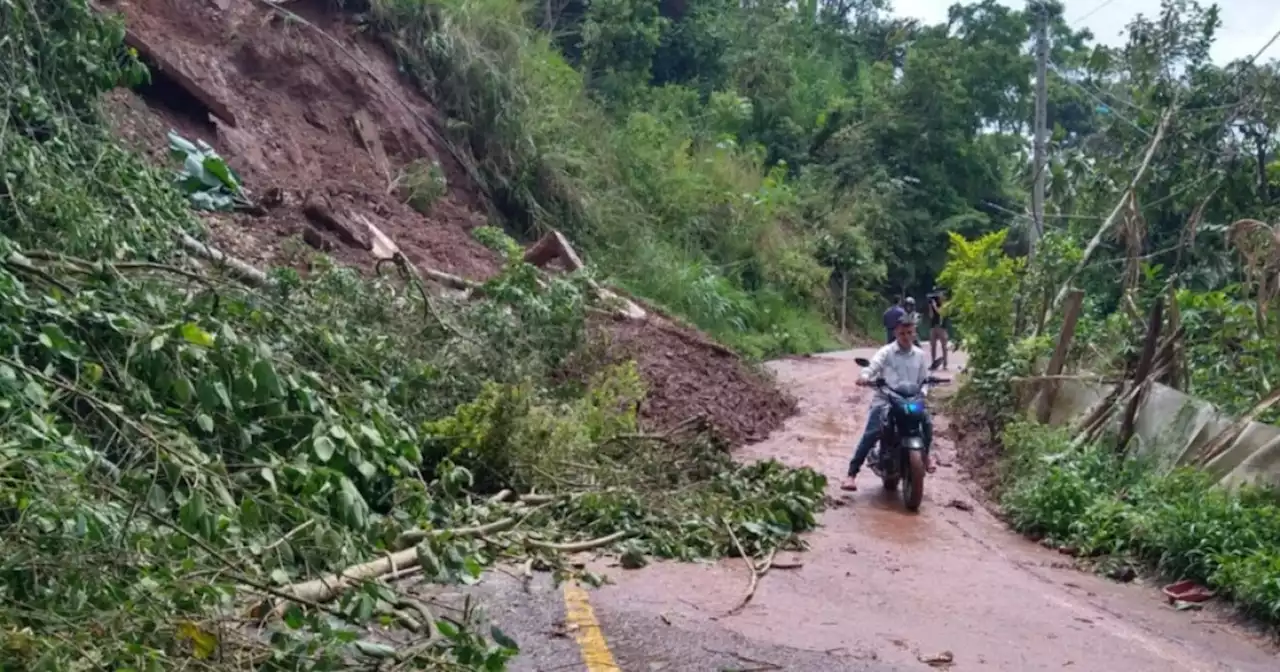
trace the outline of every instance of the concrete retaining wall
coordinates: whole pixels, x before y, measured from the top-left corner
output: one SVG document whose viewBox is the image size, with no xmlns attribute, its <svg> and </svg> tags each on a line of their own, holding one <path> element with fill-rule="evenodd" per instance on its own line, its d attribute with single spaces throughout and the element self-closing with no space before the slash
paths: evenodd
<svg viewBox="0 0 1280 672">
<path fill-rule="evenodd" d="M 1188 395 L 1164 385 L 1156 384 L 1151 389 L 1137 415 L 1135 431 L 1135 454 L 1150 458 L 1163 469 L 1194 463 L 1207 443 L 1236 419 L 1221 413 L 1206 401 Z M 1218 478 L 1221 484 L 1228 487 L 1244 483 L 1262 483 L 1280 486 L 1280 427 L 1253 422 L 1232 445 L 1204 467 L 1207 471 Z M 1051 411 L 1050 422 L 1057 425 L 1072 422 L 1109 393 L 1114 386 L 1076 380 L 1066 380 L 1061 383 Z"/>
</svg>

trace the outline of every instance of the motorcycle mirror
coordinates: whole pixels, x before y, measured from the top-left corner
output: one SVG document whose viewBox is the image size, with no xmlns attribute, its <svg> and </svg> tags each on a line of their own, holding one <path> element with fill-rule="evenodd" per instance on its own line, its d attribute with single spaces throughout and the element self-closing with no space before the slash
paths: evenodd
<svg viewBox="0 0 1280 672">
<path fill-rule="evenodd" d="M 870 363 L 868 359 L 860 357 L 856 357 L 855 362 L 860 366 L 865 367 L 869 366 Z"/>
<path fill-rule="evenodd" d="M 936 370 L 940 367 L 943 362 L 943 358 L 936 358 L 931 364 L 929 368 L 930 372 Z"/>
</svg>

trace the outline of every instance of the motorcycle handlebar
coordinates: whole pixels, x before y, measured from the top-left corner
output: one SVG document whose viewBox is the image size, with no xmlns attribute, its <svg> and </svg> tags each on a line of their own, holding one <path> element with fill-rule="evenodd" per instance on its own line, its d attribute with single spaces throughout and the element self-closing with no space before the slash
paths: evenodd
<svg viewBox="0 0 1280 672">
<path fill-rule="evenodd" d="M 944 385 L 953 382 L 949 379 L 937 378 L 930 376 L 923 384 L 928 386 L 939 385 Z M 875 380 L 874 385 L 878 388 L 886 389 L 897 392 L 888 386 L 886 380 L 883 378 L 879 378 Z"/>
</svg>

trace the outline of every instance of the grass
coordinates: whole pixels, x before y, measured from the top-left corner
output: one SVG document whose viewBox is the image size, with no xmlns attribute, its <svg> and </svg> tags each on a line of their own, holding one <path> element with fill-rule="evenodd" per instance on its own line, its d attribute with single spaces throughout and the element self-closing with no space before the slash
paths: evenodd
<svg viewBox="0 0 1280 672">
<path fill-rule="evenodd" d="M 807 241 L 787 223 L 797 219 L 794 193 L 780 170 L 765 170 L 762 150 L 717 140 L 717 124 L 736 124 L 731 114 L 704 114 L 696 92 L 673 86 L 648 89 L 645 104 L 607 112 L 588 92 L 581 75 L 567 64 L 549 38 L 529 25 L 517 0 L 376 0 L 372 12 L 374 24 L 430 100 L 450 118 L 454 140 L 474 157 L 481 175 L 518 235 L 534 236 L 550 226 L 565 231 L 607 278 L 684 316 L 719 339 L 755 358 L 834 347 L 827 271 L 815 259 Z M 726 105 L 731 112 L 746 114 L 740 106 Z"/>
<path fill-rule="evenodd" d="M 76 0 L 0 3 L 0 78 L 11 85 L 0 90 L 0 296 L 0 670 L 283 670 L 384 669 L 392 656 L 398 669 L 502 670 L 519 646 L 472 614 L 436 618 L 428 606 L 380 581 L 358 582 L 331 601 L 292 600 L 279 619 L 246 618 L 246 612 L 299 582 L 395 551 L 411 555 L 427 582 L 472 584 L 496 561 L 527 559 L 564 577 L 574 572 L 555 544 L 601 535 L 600 549 L 687 559 L 735 553 L 735 536 L 753 555 L 802 544 L 796 533 L 812 528 L 825 482 L 820 474 L 768 464 L 739 467 L 706 427 L 663 438 L 645 436 L 634 412 L 644 390 L 633 367 L 596 367 L 567 382 L 562 374 L 588 346 L 584 319 L 595 301 L 583 276 L 560 276 L 541 283 L 512 240 L 487 227 L 475 233 L 509 260 L 477 300 L 433 298 L 406 275 L 368 278 L 317 255 L 306 279 L 290 269 L 272 269 L 267 286 L 247 286 L 184 255 L 173 242 L 177 233 L 202 234 L 202 226 L 174 175 L 121 148 L 98 115 L 101 93 L 146 75 L 122 47 L 123 27 Z M 398 650 L 361 639 L 383 626 L 418 630 L 414 644 Z M 454 534 L 449 530 L 498 524 L 486 533 Z"/>
<path fill-rule="evenodd" d="M 1280 624 L 1280 498 L 1274 490 L 1250 487 L 1228 490 L 1215 486 L 1209 475 L 1185 468 L 1165 474 L 1149 469 L 1148 465 L 1120 457 L 1103 444 L 1072 451 L 1066 430 L 1021 422 L 1009 425 L 1004 433 L 1003 486 L 1000 502 L 1012 525 L 1022 533 L 1044 538 L 1047 543 L 1076 549 L 1081 555 L 1131 558 L 1172 579 L 1193 579 L 1216 590 L 1250 614 L 1272 624 Z"/>
</svg>

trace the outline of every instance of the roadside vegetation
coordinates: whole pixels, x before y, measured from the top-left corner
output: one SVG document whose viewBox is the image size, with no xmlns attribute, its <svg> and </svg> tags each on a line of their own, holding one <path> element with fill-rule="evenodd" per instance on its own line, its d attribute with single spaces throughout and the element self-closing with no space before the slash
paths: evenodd
<svg viewBox="0 0 1280 672">
<path fill-rule="evenodd" d="M 715 430 L 694 419 L 660 435 L 639 425 L 636 408 L 646 389 L 634 366 L 607 360 L 587 321 L 599 313 L 592 275 L 662 304 L 753 359 L 833 346 L 840 318 L 875 334 L 885 292 L 924 293 L 940 272 L 974 368 L 970 391 L 1010 447 L 1005 502 L 1020 529 L 1079 549 L 1154 562 L 1164 571 L 1209 581 L 1258 613 L 1277 616 L 1275 503 L 1265 491 L 1219 492 L 1200 476 L 1146 472 L 1102 439 L 1067 448 L 1051 430 L 1013 422 L 1015 385 L 1051 347 L 1059 313 L 1037 309 L 1068 276 L 1155 136 L 1163 137 L 1122 221 L 1071 281 L 1088 289 L 1076 355 L 1097 369 L 1124 368 L 1136 355 L 1134 318 L 1171 290 L 1182 315 L 1184 388 L 1239 413 L 1254 407 L 1280 373 L 1280 327 L 1266 315 L 1276 293 L 1274 236 L 1229 224 L 1277 217 L 1275 67 L 1207 63 L 1217 11 L 1170 0 L 1160 18 L 1136 20 L 1129 49 L 1102 49 L 1068 25 L 1053 2 L 1013 11 L 991 0 L 954 8 L 946 25 L 895 18 L 881 0 L 801 3 L 461 0 L 374 0 L 342 7 L 384 42 L 434 105 L 503 219 L 475 234 L 507 263 L 471 297 L 433 296 L 403 264 L 370 279 L 321 259 L 305 277 L 287 267 L 247 276 L 190 254 L 204 230 L 197 212 L 237 209 L 254 189 L 210 149 L 171 135 L 177 163 L 162 169 L 121 148 L 100 118 L 100 95 L 149 76 L 122 42 L 124 28 L 78 0 L 0 3 L 0 292 L 0 668 L 34 670 L 375 669 L 502 670 L 520 647 L 473 609 L 455 610 L 396 582 L 412 574 L 431 587 L 474 583 L 498 561 L 593 581 L 569 556 L 598 549 L 635 568 L 652 556 L 687 560 L 800 548 L 821 506 L 826 479 L 809 469 L 733 464 Z M 1051 230 L 1027 264 L 1028 131 L 1032 117 L 1030 27 L 1047 11 L 1053 36 Z M 588 272 L 548 278 L 520 260 L 517 244 L 552 226 L 568 233 L 590 262 Z M 410 165 L 396 181 L 408 202 L 426 212 L 448 187 L 439 165 Z"/>
<path fill-rule="evenodd" d="M 1194 580 L 1268 623 L 1280 624 L 1280 497 L 1274 488 L 1254 485 L 1219 486 L 1220 473 L 1203 471 L 1204 457 L 1176 466 L 1134 435 L 1130 401 L 1154 380 L 1208 401 L 1229 415 L 1274 423 L 1280 328 L 1274 318 L 1278 241 L 1273 223 L 1280 214 L 1275 112 L 1280 76 L 1275 60 L 1215 65 L 1207 59 L 1219 22 L 1217 9 L 1190 2 L 1165 2 L 1160 17 L 1134 20 L 1125 49 L 1095 51 L 1090 60 L 1061 74 L 1106 105 L 1100 128 L 1075 135 L 1055 125 L 1045 234 L 1029 258 L 1014 229 L 977 236 L 953 236 L 940 280 L 952 290 L 954 318 L 970 355 L 969 378 L 959 402 L 981 411 L 981 427 L 997 446 L 994 457 L 984 452 L 971 466 L 996 459 L 998 467 L 983 473 L 1004 516 L 1016 529 L 1125 581 L 1137 567 L 1171 580 Z M 1037 423 L 1033 397 L 1060 376 L 1125 382 L 1117 392 L 1065 427 Z M 1072 302 L 1072 289 L 1083 293 L 1082 305 L 1062 370 L 1047 371 Z"/>
<path fill-rule="evenodd" d="M 496 561 L 593 581 L 566 558 L 579 551 L 614 551 L 635 567 L 654 556 L 687 560 L 803 547 L 796 534 L 812 527 L 824 487 L 823 476 L 770 463 L 736 466 L 714 431 L 696 419 L 659 436 L 644 432 L 635 414 L 645 386 L 631 363 L 605 363 L 585 321 L 598 307 L 585 274 L 542 280 L 500 229 L 480 229 L 476 235 L 510 261 L 474 298 L 434 297 L 394 268 L 374 280 L 322 261 L 304 278 L 290 268 L 271 270 L 265 278 L 239 277 L 187 255 L 183 236 L 203 236 L 193 210 L 224 209 L 247 188 L 219 157 L 174 135 L 175 166 L 159 168 L 120 148 L 99 117 L 96 99 L 104 90 L 148 76 L 121 45 L 122 25 L 99 18 L 82 2 L 19 2 L 1 5 L 4 92 L 0 116 L 0 292 L 0 667 L 7 670 L 338 669 L 503 669 L 519 646 L 474 610 L 456 611 L 395 587 L 394 576 L 419 575 L 429 586 L 474 583 Z"/>
<path fill-rule="evenodd" d="M 990 1 L 957 9 L 951 25 L 928 26 L 890 15 L 884 2 L 743 3 L 709 0 L 671 4 L 632 0 L 544 4 L 507 0 L 371 0 L 368 19 L 427 95 L 453 121 L 453 140 L 470 153 L 492 196 L 519 236 L 550 226 L 565 231 L 609 279 L 682 315 L 752 358 L 830 348 L 844 300 L 849 330 L 876 333 L 886 291 L 925 292 L 943 262 L 948 232 L 982 233 L 1008 224 L 1025 188 L 1019 186 L 1029 101 L 1028 15 Z M 1068 50 L 1085 39 L 1057 19 L 1053 28 Z M 1055 87 L 1055 104 L 1080 107 L 1083 94 Z"/>
<path fill-rule="evenodd" d="M 1095 567 L 1116 577 L 1132 576 L 1126 567 L 1149 567 L 1165 578 L 1195 580 L 1240 605 L 1251 615 L 1280 624 L 1280 510 L 1280 501 L 1273 491 L 1247 487 L 1232 492 L 1216 487 L 1210 476 L 1191 468 L 1165 473 L 1117 453 L 1111 445 L 1072 446 L 1070 432 L 1019 421 L 1006 427 L 1002 437 L 1006 452 L 1000 504 L 1014 528 L 1056 548 L 1065 548 Z"/>
</svg>

